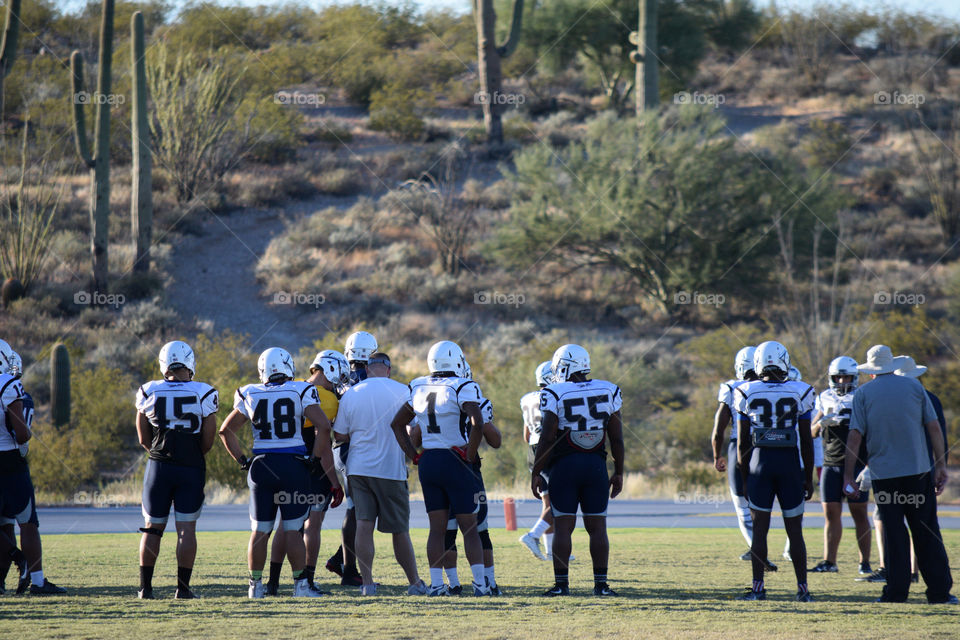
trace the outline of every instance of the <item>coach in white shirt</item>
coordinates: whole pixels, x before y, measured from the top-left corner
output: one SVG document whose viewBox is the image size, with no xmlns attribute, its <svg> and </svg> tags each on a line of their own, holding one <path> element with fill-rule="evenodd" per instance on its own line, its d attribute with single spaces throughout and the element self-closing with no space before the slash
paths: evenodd
<svg viewBox="0 0 960 640">
<path fill-rule="evenodd" d="M 399 446 L 391 428 L 391 420 L 409 398 L 409 387 L 390 379 L 390 360 L 386 354 L 378 352 L 372 355 L 367 366 L 368 378 L 349 388 L 341 398 L 334 430 L 337 441 L 350 441 L 350 450 L 346 465 L 350 491 L 356 510 L 357 525 L 355 542 L 357 559 L 363 582 L 360 594 L 371 595 L 377 591 L 372 575 L 372 564 L 375 551 L 373 535 L 375 522 L 380 532 L 392 534 L 395 557 L 406 574 L 409 583 L 408 594 L 421 595 L 426 593 L 426 587 L 419 577 L 413 548 L 409 534 L 409 495 L 406 458 Z"/>
</svg>

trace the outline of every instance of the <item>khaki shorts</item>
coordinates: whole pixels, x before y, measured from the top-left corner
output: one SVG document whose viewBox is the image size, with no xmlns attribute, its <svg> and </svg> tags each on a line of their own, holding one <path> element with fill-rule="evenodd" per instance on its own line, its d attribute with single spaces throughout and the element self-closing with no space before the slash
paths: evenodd
<svg viewBox="0 0 960 640">
<path fill-rule="evenodd" d="M 409 517 L 410 513 L 408 484 L 406 480 L 395 480 L 356 475 L 349 475 L 349 484 L 358 520 L 377 521 L 377 530 L 383 533 L 403 533 L 409 531 Z"/>
</svg>

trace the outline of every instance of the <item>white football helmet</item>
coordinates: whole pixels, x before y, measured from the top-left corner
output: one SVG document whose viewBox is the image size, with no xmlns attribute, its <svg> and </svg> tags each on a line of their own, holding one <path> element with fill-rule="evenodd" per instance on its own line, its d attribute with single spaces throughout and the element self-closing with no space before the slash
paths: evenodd
<svg viewBox="0 0 960 640">
<path fill-rule="evenodd" d="M 172 369 L 186 367 L 192 374 L 196 373 L 195 355 L 190 346 L 186 343 L 182 341 L 170 341 L 161 348 L 158 358 L 161 372 L 164 376 Z"/>
<path fill-rule="evenodd" d="M 344 355 L 337 351 L 333 350 L 325 350 L 318 353 L 310 366 L 311 373 L 316 369 L 320 370 L 328 381 L 336 386 L 348 384 L 350 381 L 350 367 L 348 362 Z"/>
<path fill-rule="evenodd" d="M 768 369 L 774 369 L 780 372 L 780 377 L 785 379 L 788 374 L 790 367 L 790 359 L 786 348 L 778 342 L 774 341 L 766 341 L 757 346 L 754 356 L 754 369 L 758 376 Z"/>
<path fill-rule="evenodd" d="M 752 346 L 747 346 L 738 351 L 735 357 L 735 374 L 737 379 L 741 380 L 745 380 L 748 373 L 754 371 L 754 355 L 756 348 Z"/>
<path fill-rule="evenodd" d="M 275 378 L 281 376 L 291 379 L 295 377 L 295 367 L 293 359 L 289 352 L 281 348 L 269 348 L 262 353 L 258 360 L 258 371 L 261 382 L 265 384 Z"/>
<path fill-rule="evenodd" d="M 465 357 L 460 347 L 455 343 L 451 341 L 441 341 L 436 343 L 430 348 L 427 359 L 428 368 L 430 373 L 451 372 L 459 376 L 464 376 L 465 370 Z"/>
<path fill-rule="evenodd" d="M 845 395 L 852 392 L 857 388 L 859 381 L 859 376 L 858 363 L 851 357 L 845 356 L 841 356 L 834 359 L 830 364 L 828 368 L 829 386 L 837 395 Z M 841 383 L 834 378 L 846 375 L 852 376 L 852 381 L 848 383 Z"/>
<path fill-rule="evenodd" d="M 554 382 L 565 382 L 574 374 L 579 372 L 586 374 L 590 372 L 590 361 L 588 352 L 581 346 L 574 344 L 567 344 L 557 349 L 554 354 L 552 359 L 552 363 L 553 378 Z"/>
<path fill-rule="evenodd" d="M 23 371 L 22 360 L 19 354 L 15 351 L 11 351 L 10 364 L 7 373 L 16 379 L 21 378 Z"/>
<path fill-rule="evenodd" d="M 544 361 L 536 368 L 535 377 L 536 375 L 537 384 L 542 387 L 548 386 L 553 383 L 553 378 L 552 361 Z"/>
<path fill-rule="evenodd" d="M 0 374 L 9 374 L 14 352 L 10 346 L 6 341 L 0 340 Z"/>
<path fill-rule="evenodd" d="M 790 366 L 787 375 L 787 379 L 791 381 L 801 381 L 802 377 L 801 372 L 795 366 Z"/>
<path fill-rule="evenodd" d="M 349 363 L 358 362 L 367 363 L 371 355 L 378 350 L 378 344 L 376 338 L 371 334 L 365 331 L 359 331 L 350 335 L 346 341 L 344 355 Z"/>
</svg>

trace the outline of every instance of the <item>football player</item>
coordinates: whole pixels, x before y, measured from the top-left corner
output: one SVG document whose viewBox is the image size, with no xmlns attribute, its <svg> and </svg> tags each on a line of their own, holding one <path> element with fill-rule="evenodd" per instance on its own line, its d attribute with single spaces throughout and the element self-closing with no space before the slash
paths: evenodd
<svg viewBox="0 0 960 640">
<path fill-rule="evenodd" d="M 29 442 L 22 442 L 17 449 L 26 473 L 13 480 L 13 489 L 17 490 L 18 482 L 25 482 L 17 492 L 21 499 L 29 486 L 29 501 L 30 509 L 26 521 L 3 513 L 0 519 L 4 537 L 13 545 L 9 555 L 5 557 L 1 573 L 4 579 L 0 581 L 0 589 L 12 560 L 17 563 L 19 578 L 16 594 L 24 594 L 29 586 L 29 593 L 37 595 L 55 595 L 67 593 L 65 589 L 56 585 L 44 576 L 42 565 L 42 545 L 40 537 L 35 495 L 26 458 Z M 7 374 L 19 385 L 22 373 L 22 359 L 4 342 L 0 340 L 0 372 Z M 29 435 L 32 431 L 32 422 L 34 415 L 34 405 L 32 397 L 20 386 L 22 419 Z M 13 441 L 18 441 L 13 416 L 7 416 L 4 423 L 7 433 Z M 22 553 L 15 547 L 14 522 L 19 525 Z M 0 452 L 0 458 L 8 457 L 13 461 L 13 456 Z M 8 468 L 5 462 L 0 462 L 0 469 Z M 8 469 L 12 470 L 18 466 L 12 463 Z M 6 474 L 6 470 L 0 470 L 0 474 Z M 2 484 L 7 479 L 0 479 Z"/>
<path fill-rule="evenodd" d="M 872 573 L 869 561 L 871 548 L 871 530 L 867 512 L 868 492 L 860 492 L 859 497 L 845 496 L 843 491 L 843 469 L 846 452 L 846 443 L 852 409 L 853 396 L 859 381 L 858 363 L 852 357 L 840 356 L 831 361 L 828 370 L 829 388 L 818 396 L 812 430 L 814 436 L 822 435 L 824 446 L 824 464 L 820 480 L 820 495 L 825 518 L 824 537 L 824 559 L 813 568 L 812 572 L 837 572 L 837 553 L 842 534 L 842 507 L 844 496 L 855 524 L 860 557 L 859 573 L 866 576 Z M 862 472 L 866 458 L 865 442 L 858 456 L 860 461 L 856 470 L 858 475 Z"/>
<path fill-rule="evenodd" d="M 305 381 L 315 385 L 321 408 L 331 425 L 335 422 L 339 406 L 339 395 L 338 388 L 350 382 L 350 370 L 348 362 L 342 354 L 333 350 L 325 350 L 318 353 L 310 366 L 311 376 Z M 312 588 L 317 589 L 314 581 L 316 565 L 318 558 L 322 525 L 326 511 L 333 496 L 332 488 L 326 475 L 311 475 L 312 491 L 311 511 L 304 527 L 304 539 L 306 554 L 304 574 Z M 275 535 L 272 542 L 269 578 L 266 587 L 266 595 L 277 596 L 281 571 L 286 552 L 286 535 Z M 304 420 L 303 435 L 307 450 L 312 451 L 315 438 L 315 428 L 308 418 Z"/>
<path fill-rule="evenodd" d="M 480 406 L 484 398 L 478 385 L 464 376 L 465 359 L 459 346 L 449 341 L 441 341 L 431 347 L 427 360 L 430 375 L 413 379 L 410 384 L 410 401 L 398 411 L 391 424 L 398 442 L 406 455 L 419 467 L 418 473 L 430 526 L 427 544 L 427 554 L 430 567 L 431 583 L 428 596 L 440 596 L 450 594 L 443 580 L 444 543 L 449 513 L 454 514 L 464 539 L 464 550 L 472 571 L 474 596 L 483 596 L 492 594 L 485 575 L 482 544 L 477 527 L 477 514 L 480 501 L 473 466 L 483 434 L 483 417 Z M 422 426 L 422 453 L 417 453 L 406 428 L 413 421 Z"/>
<path fill-rule="evenodd" d="M 584 526 L 589 536 L 594 576 L 594 596 L 612 596 L 617 594 L 607 585 L 609 546 L 606 525 L 607 499 L 616 497 L 622 489 L 624 466 L 624 450 L 621 413 L 622 399 L 619 387 L 608 381 L 587 379 L 590 369 L 589 353 L 580 345 L 568 344 L 557 349 L 552 358 L 553 382 L 540 392 L 542 427 L 531 479 L 531 488 L 535 498 L 541 499 L 543 487 L 548 487 L 554 517 L 555 535 L 553 543 L 554 586 L 542 595 L 550 597 L 569 595 L 568 571 L 572 532 L 575 527 L 578 507 L 582 513 Z M 608 438 L 614 465 L 614 475 L 608 476 L 604 442 Z M 548 469 L 548 480 L 540 475 Z"/>
<path fill-rule="evenodd" d="M 177 539 L 176 553 L 178 568 L 175 599 L 192 599 L 196 597 L 189 586 L 197 550 L 196 525 L 204 502 L 205 456 L 212 447 L 216 434 L 216 414 L 219 408 L 217 391 L 208 384 L 192 380 L 196 371 L 195 355 L 189 345 L 181 341 L 171 341 L 161 348 L 158 358 L 162 379 L 147 382 L 137 390 L 135 402 L 137 413 L 136 421 L 139 443 L 148 453 L 142 495 L 142 510 L 145 521 L 139 547 L 140 571 L 140 586 L 138 598 L 154 599 L 152 580 L 161 540 L 172 506 L 174 510 Z"/>
<path fill-rule="evenodd" d="M 341 576 L 341 585 L 362 586 L 362 579 L 357 568 L 354 549 L 356 529 L 356 516 L 352 499 L 347 494 L 346 501 L 346 510 L 341 529 L 341 545 L 326 563 L 326 569 Z M 367 378 L 366 368 L 370 358 L 379 348 L 376 338 L 366 331 L 356 331 L 346 339 L 344 354 L 350 366 L 350 379 L 347 385 L 353 385 Z M 349 494 L 349 488 L 347 483 L 346 462 L 349 451 L 349 441 L 335 443 L 334 461 L 343 483 L 344 490 Z"/>
<path fill-rule="evenodd" d="M 530 392 L 521 397 L 520 404 L 524 428 L 523 435 L 528 447 L 528 470 L 532 472 L 537 446 L 540 439 L 541 430 L 540 391 L 552 382 L 552 366 L 550 361 L 545 361 L 536 368 L 535 375 L 539 390 Z M 542 509 L 539 519 L 529 531 L 520 537 L 519 541 L 527 547 L 535 557 L 541 560 L 548 560 L 540 545 L 540 535 L 544 536 L 546 552 L 552 557 L 553 519 L 548 488 L 541 491 L 542 499 Z"/>
<path fill-rule="evenodd" d="M 752 548 L 753 584 L 744 600 L 762 600 L 766 598 L 763 575 L 765 567 L 761 559 L 767 557 L 767 537 L 774 498 L 778 500 L 789 540 L 798 587 L 797 601 L 808 602 L 813 600 L 807 586 L 806 551 L 802 534 L 802 516 L 805 502 L 813 496 L 813 448 L 810 430 L 810 416 L 814 403 L 815 390 L 806 383 L 787 380 L 790 362 L 786 348 L 778 342 L 768 341 L 757 346 L 754 357 L 754 369 L 761 379 L 742 384 L 734 390 L 734 408 L 738 415 L 738 456 L 754 524 Z"/>
<path fill-rule="evenodd" d="M 747 346 L 736 352 L 734 366 L 735 378 L 721 384 L 718 395 L 718 408 L 714 418 L 714 426 L 711 438 L 715 468 L 720 472 L 727 474 L 729 487 L 737 515 L 740 529 L 748 545 L 752 545 L 752 518 L 745 494 L 741 472 L 737 460 L 737 427 L 733 418 L 735 414 L 733 408 L 734 390 L 743 383 L 757 379 L 753 363 L 755 347 Z M 729 424 L 733 424 L 726 455 L 722 454 L 725 432 Z M 764 563 L 768 571 L 777 571 L 777 566 L 765 558 Z M 749 561 L 752 557 L 749 550 L 740 556 L 741 560 Z"/>
<path fill-rule="evenodd" d="M 294 575 L 294 597 L 319 597 L 322 592 L 311 588 L 303 573 L 305 565 L 305 541 L 299 530 L 309 515 L 310 503 L 302 498 L 313 490 L 310 475 L 326 474 L 334 494 L 330 506 L 336 508 L 344 497 L 333 464 L 329 422 L 322 410 L 316 387 L 312 383 L 295 381 L 295 366 L 292 356 L 283 348 L 269 348 L 258 359 L 259 384 L 248 384 L 236 391 L 233 410 L 220 427 L 220 436 L 229 453 L 247 473 L 247 482 L 250 489 L 250 514 L 253 529 L 248 548 L 249 583 L 248 597 L 254 599 L 264 598 L 265 592 L 262 577 L 270 535 L 279 509 L 282 520 L 287 552 Z M 243 453 L 237 432 L 248 421 L 252 423 L 254 459 L 250 460 Z M 308 457 L 302 427 L 304 418 L 311 420 L 316 431 L 312 456 Z"/>
</svg>

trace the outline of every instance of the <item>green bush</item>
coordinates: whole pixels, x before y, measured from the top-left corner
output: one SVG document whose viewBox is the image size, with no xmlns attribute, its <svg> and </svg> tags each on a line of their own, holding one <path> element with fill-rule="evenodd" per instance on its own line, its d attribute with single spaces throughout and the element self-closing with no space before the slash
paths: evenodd
<svg viewBox="0 0 960 640">
<path fill-rule="evenodd" d="M 420 140 L 425 130 L 424 117 L 431 107 L 432 99 L 424 90 L 411 87 L 403 82 L 393 82 L 380 89 L 372 92 L 370 107 L 370 129 L 386 132 L 396 139 L 406 141 Z"/>
</svg>

